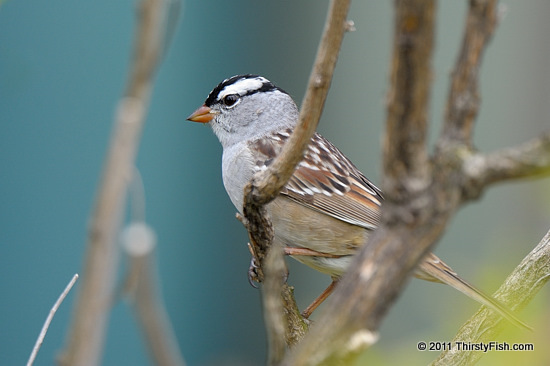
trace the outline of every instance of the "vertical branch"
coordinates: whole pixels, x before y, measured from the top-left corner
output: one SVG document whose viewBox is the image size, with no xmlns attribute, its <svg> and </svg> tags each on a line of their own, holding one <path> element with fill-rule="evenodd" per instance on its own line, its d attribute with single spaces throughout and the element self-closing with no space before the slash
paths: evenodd
<svg viewBox="0 0 550 366">
<path fill-rule="evenodd" d="M 286 350 L 286 336 L 287 322 L 284 315 L 284 305 L 280 298 L 283 291 L 283 286 L 282 279 L 285 273 L 286 268 L 284 260 L 284 256 L 282 248 L 278 246 L 273 246 L 269 251 L 264 263 L 265 271 L 265 279 L 263 283 L 263 288 L 262 295 L 264 314 L 264 322 L 266 326 L 268 350 L 268 360 L 267 365 L 272 366 L 278 365 L 283 358 Z"/>
<path fill-rule="evenodd" d="M 431 83 L 431 58 L 434 39 L 434 28 L 433 24 L 435 5 L 433 1 L 421 1 L 396 1 L 396 12 L 395 31 L 390 77 L 390 87 L 388 101 L 388 114 L 386 122 L 386 131 L 383 148 L 384 156 L 383 166 L 384 172 L 383 189 L 389 197 L 399 198 L 404 192 L 417 191 L 426 187 L 428 171 L 426 144 L 428 121 L 429 95 Z"/>
<path fill-rule="evenodd" d="M 478 79 L 478 74 L 483 53 L 488 43 L 491 39 L 497 23 L 497 0 L 471 0 L 466 20 L 464 35 L 460 52 L 452 76 L 445 116 L 445 121 L 441 136 L 440 145 L 453 140 L 469 146 L 472 138 L 473 126 L 479 110 L 480 102 Z"/>
<path fill-rule="evenodd" d="M 124 97 L 119 103 L 114 123 L 114 130 L 105 163 L 103 174 L 91 220 L 82 280 L 65 349 L 59 362 L 64 365 L 92 365 L 99 364 L 115 279 L 118 257 L 116 240 L 126 200 L 126 194 L 143 124 L 150 99 L 153 74 L 157 67 L 163 37 L 164 5 L 163 0 L 142 0 L 140 7 L 140 15 L 135 42 L 133 64 Z"/>
<path fill-rule="evenodd" d="M 154 251 L 152 250 L 146 253 L 134 254 L 129 253 L 131 260 L 131 266 L 135 266 L 138 273 L 138 277 L 135 292 L 134 307 L 137 313 L 137 318 L 140 323 L 147 341 L 147 346 L 155 365 L 160 366 L 184 366 L 185 362 L 178 346 L 175 335 L 169 320 L 159 289 L 159 283 L 155 261 Z"/>
</svg>

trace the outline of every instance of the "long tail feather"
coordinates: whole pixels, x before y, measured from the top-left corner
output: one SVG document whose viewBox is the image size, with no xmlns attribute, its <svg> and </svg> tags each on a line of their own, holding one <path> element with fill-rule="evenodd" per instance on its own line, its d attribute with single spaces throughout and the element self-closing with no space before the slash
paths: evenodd
<svg viewBox="0 0 550 366">
<path fill-rule="evenodd" d="M 420 265 L 415 277 L 434 282 L 440 282 L 448 285 L 463 293 L 472 299 L 486 306 L 501 315 L 515 325 L 521 328 L 527 329 L 532 331 L 533 329 L 518 318 L 506 307 L 497 300 L 479 290 L 475 287 L 464 280 L 447 265 L 435 255 L 430 253 Z"/>
</svg>

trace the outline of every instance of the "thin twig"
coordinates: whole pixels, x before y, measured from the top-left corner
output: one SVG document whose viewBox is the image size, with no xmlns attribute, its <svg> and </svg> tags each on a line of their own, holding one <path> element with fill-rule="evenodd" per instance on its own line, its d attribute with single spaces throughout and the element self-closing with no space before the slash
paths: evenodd
<svg viewBox="0 0 550 366">
<path fill-rule="evenodd" d="M 547 282 L 550 278 L 550 229 L 539 243 L 523 260 L 513 271 L 493 296 L 512 309 L 516 311 L 520 310 L 526 306 Z M 483 306 L 479 311 L 470 318 L 460 329 L 451 342 L 452 348 L 441 353 L 431 365 L 473 365 L 485 354 L 483 352 L 469 351 L 465 349 L 458 350 L 456 346 L 457 342 L 463 342 L 467 344 L 488 343 L 495 340 L 502 329 L 505 322 L 502 317 Z"/>
<path fill-rule="evenodd" d="M 154 73 L 157 68 L 164 37 L 165 4 L 163 0 L 143 0 L 140 5 L 139 20 L 134 47 L 134 55 L 125 94 L 119 103 L 114 123 L 114 128 L 90 224 L 83 278 L 67 340 L 67 345 L 60 358 L 60 364 L 69 366 L 99 364 L 115 281 L 116 268 L 118 263 L 118 250 L 116 246 L 116 240 L 126 200 L 126 194 L 132 171 L 141 133 L 150 99 Z"/>
<path fill-rule="evenodd" d="M 156 265 L 155 250 L 157 243 L 155 232 L 145 221 L 145 192 L 141 176 L 137 168 L 135 168 L 132 183 L 132 189 L 129 196 L 131 201 L 133 221 L 122 230 L 121 242 L 129 263 L 125 281 L 121 290 L 122 294 L 131 299 L 131 303 L 134 308 L 136 317 L 142 329 L 150 355 L 156 366 L 184 366 L 185 362 L 179 346 L 162 297 L 161 288 Z"/>
<path fill-rule="evenodd" d="M 147 346 L 155 365 L 162 366 L 185 366 L 185 361 L 178 345 L 174 330 L 172 326 L 161 295 L 159 292 L 159 282 L 153 253 L 135 261 L 141 262 L 140 275 L 136 291 L 135 306 L 137 313 L 137 317 L 142 327 L 146 340 Z"/>
<path fill-rule="evenodd" d="M 27 363 L 27 366 L 31 366 L 34 362 L 38 352 L 44 340 L 46 334 L 48 330 L 50 324 L 56 312 L 76 282 L 78 278 L 78 274 L 74 274 L 72 278 L 67 285 L 54 304 L 49 313 L 45 321 L 38 337 L 34 346 L 31 354 Z"/>
<path fill-rule="evenodd" d="M 145 223 L 135 223 L 135 227 L 140 231 L 147 230 L 134 236 L 135 242 L 127 242 L 127 247 L 136 244 L 137 250 L 127 249 L 127 253 L 130 259 L 130 273 L 134 273 L 136 278 L 132 302 L 136 311 L 136 316 L 142 328 L 148 349 L 155 365 L 164 366 L 184 366 L 185 362 L 180 350 L 164 304 L 162 300 L 154 255 L 155 241 L 152 231 Z M 152 245 L 140 245 L 140 241 L 148 241 Z"/>
</svg>

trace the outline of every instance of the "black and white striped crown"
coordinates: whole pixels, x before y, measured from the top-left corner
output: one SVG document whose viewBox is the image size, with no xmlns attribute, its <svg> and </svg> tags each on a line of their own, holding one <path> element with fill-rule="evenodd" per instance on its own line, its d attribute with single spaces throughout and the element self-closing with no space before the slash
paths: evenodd
<svg viewBox="0 0 550 366">
<path fill-rule="evenodd" d="M 224 80 L 213 89 L 208 96 L 204 104 L 209 107 L 220 101 L 226 96 L 232 94 L 236 94 L 242 97 L 244 96 L 262 92 L 267 92 L 277 90 L 284 93 L 287 93 L 262 76 L 250 74 L 243 75 L 237 75 Z"/>
</svg>

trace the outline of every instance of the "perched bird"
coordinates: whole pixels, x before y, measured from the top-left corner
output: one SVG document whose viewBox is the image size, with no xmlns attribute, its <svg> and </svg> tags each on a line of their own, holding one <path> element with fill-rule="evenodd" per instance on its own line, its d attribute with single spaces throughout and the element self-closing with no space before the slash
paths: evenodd
<svg viewBox="0 0 550 366">
<path fill-rule="evenodd" d="M 381 191 L 361 173 L 349 159 L 335 146 L 319 134 L 315 132 L 303 159 L 277 198 L 267 205 L 274 229 L 274 241 L 284 247 L 286 252 L 297 260 L 333 278 L 333 283 L 304 313 L 308 317 L 316 306 L 329 295 L 338 279 L 346 270 L 355 252 L 366 242 L 368 237 L 378 224 L 383 197 Z M 242 213 L 244 187 L 256 172 L 266 169 L 280 152 L 298 121 L 299 111 L 291 96 L 262 76 L 248 74 L 234 76 L 224 80 L 211 91 L 203 105 L 188 117 L 190 121 L 208 123 L 223 146 L 222 173 L 224 186 L 234 206 Z M 416 270 L 415 276 L 425 280 L 447 284 L 493 310 L 520 327 L 529 328 L 508 309 L 464 280 L 434 254 L 429 253 Z"/>
</svg>

